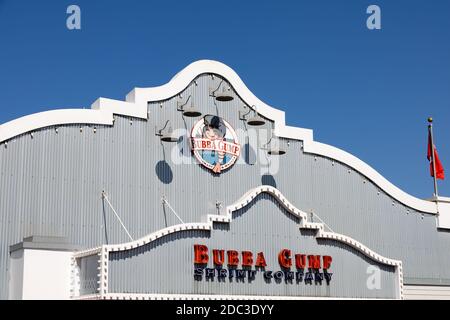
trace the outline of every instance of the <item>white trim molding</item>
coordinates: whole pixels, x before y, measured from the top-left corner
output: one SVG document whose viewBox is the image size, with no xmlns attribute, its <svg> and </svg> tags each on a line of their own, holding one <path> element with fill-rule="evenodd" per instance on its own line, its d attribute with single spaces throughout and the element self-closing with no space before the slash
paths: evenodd
<svg viewBox="0 0 450 320">
<path fill-rule="evenodd" d="M 450 229 L 450 199 L 448 198 L 444 198 L 440 197 L 435 201 L 437 201 L 439 213 L 437 221 L 437 227 L 443 229 Z"/>
<path fill-rule="evenodd" d="M 0 143 L 8 140 L 25 133 L 46 127 L 73 124 L 86 124 L 109 125 L 113 125 L 113 117 L 112 113 L 104 112 L 100 110 L 70 109 L 60 109 L 58 110 L 46 111 L 25 116 L 0 125 Z"/>
<path fill-rule="evenodd" d="M 258 296 L 252 295 L 218 295 L 184 294 L 142 294 L 120 293 L 109 293 L 103 296 L 97 295 L 87 295 L 73 298 L 73 300 L 161 300 L 165 301 L 176 300 L 212 300 L 210 301 L 219 300 L 231 300 L 229 301 L 238 300 L 389 300 L 387 299 L 368 299 L 346 298 L 324 297 L 291 296 L 270 296 L 262 295 Z"/>
<path fill-rule="evenodd" d="M 150 234 L 137 240 L 120 244 L 106 245 L 74 254 L 77 258 L 96 254 L 102 256 L 99 262 L 101 271 L 98 275 L 101 279 L 99 284 L 100 298 L 115 297 L 122 299 L 132 299 L 139 298 L 152 299 L 163 295 L 155 295 L 113 294 L 108 291 L 108 282 L 107 280 L 109 253 L 114 252 L 125 251 L 141 247 L 167 235 L 188 230 L 202 230 L 211 231 L 213 228 L 213 223 L 232 223 L 232 213 L 245 207 L 254 201 L 259 194 L 266 193 L 272 196 L 291 214 L 301 219 L 299 226 L 300 229 L 309 229 L 316 230 L 316 238 L 328 239 L 347 244 L 373 261 L 386 265 L 392 266 L 395 268 L 397 279 L 397 298 L 403 299 L 403 274 L 402 261 L 388 258 L 380 255 L 356 240 L 352 238 L 338 233 L 326 231 L 324 223 L 309 222 L 307 213 L 297 208 L 289 202 L 279 190 L 271 186 L 263 185 L 247 191 L 238 201 L 231 205 L 227 206 L 226 211 L 224 215 L 207 215 L 207 221 L 204 223 L 190 223 L 180 224 L 165 228 Z"/>
<path fill-rule="evenodd" d="M 432 286 L 428 285 L 405 285 L 404 292 L 404 299 L 407 300 L 450 300 L 450 286 L 442 286 L 438 285 Z"/>
<path fill-rule="evenodd" d="M 369 165 L 351 154 L 332 146 L 314 141 L 310 140 L 304 140 L 304 152 L 326 157 L 335 160 L 352 168 L 366 177 L 370 180 L 387 194 L 401 203 L 409 207 L 419 211 L 433 214 L 437 214 L 437 207 L 435 202 L 420 199 L 408 194 L 397 187 L 390 182 Z"/>
<path fill-rule="evenodd" d="M 249 90 L 234 70 L 222 63 L 211 60 L 200 60 L 189 65 L 177 74 L 166 84 L 158 87 L 148 88 L 134 88 L 126 97 L 126 101 L 121 101 L 104 98 L 100 98 L 92 104 L 91 110 L 73 109 L 48 111 L 30 115 L 0 125 L 0 143 L 4 142 L 24 133 L 46 127 L 67 124 L 96 124 L 113 125 L 113 114 L 147 119 L 147 108 L 148 102 L 165 100 L 177 95 L 187 87 L 194 79 L 203 74 L 216 74 L 226 79 L 246 104 L 256 106 L 259 113 L 274 122 L 274 134 L 280 137 L 289 139 L 300 140 L 304 142 L 304 152 L 318 155 L 338 161 L 352 168 L 365 176 L 390 196 L 406 206 L 422 212 L 434 214 L 438 214 L 437 202 L 428 201 L 414 197 L 399 189 L 366 163 L 354 156 L 340 149 L 321 143 L 313 141 L 313 130 L 287 126 L 285 122 L 285 112 L 270 106 L 259 99 Z"/>
</svg>

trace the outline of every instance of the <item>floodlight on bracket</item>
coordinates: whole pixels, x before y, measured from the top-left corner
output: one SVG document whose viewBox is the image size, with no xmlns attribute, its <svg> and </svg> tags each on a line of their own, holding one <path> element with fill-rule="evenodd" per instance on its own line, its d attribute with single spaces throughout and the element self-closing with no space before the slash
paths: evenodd
<svg viewBox="0 0 450 320">
<path fill-rule="evenodd" d="M 252 126 L 261 126 L 265 124 L 267 122 L 257 113 L 256 106 L 254 105 L 250 108 L 249 106 L 249 111 L 245 113 L 243 112 L 245 111 L 239 111 L 239 119 L 248 122 L 246 123 Z M 252 109 L 254 113 L 253 117 L 247 118 L 248 116 L 252 111 Z M 244 106 L 244 108 L 247 108 L 247 106 Z"/>
<path fill-rule="evenodd" d="M 264 144 L 260 147 L 261 149 L 266 150 L 269 155 L 284 155 L 286 152 L 286 150 L 281 147 L 279 141 L 279 139 L 272 134 L 272 137 Z"/>
<path fill-rule="evenodd" d="M 230 86 L 228 85 L 223 86 L 222 90 L 219 90 L 224 80 L 222 80 L 219 84 L 219 85 L 216 89 L 210 88 L 209 89 L 209 95 L 213 97 L 218 101 L 224 102 L 228 101 L 232 101 L 234 98 L 233 93 Z"/>
<path fill-rule="evenodd" d="M 161 141 L 166 142 L 176 142 L 178 141 L 178 137 L 176 137 L 173 133 L 172 127 L 170 125 L 166 130 L 167 125 L 169 124 L 170 120 L 167 120 L 164 126 L 160 130 L 156 125 L 155 130 L 155 134 L 156 136 L 160 136 Z"/>
<path fill-rule="evenodd" d="M 192 95 L 190 95 L 186 101 L 186 102 L 177 101 L 177 110 L 182 112 L 184 116 L 189 117 L 198 117 L 202 115 L 202 113 L 194 106 L 191 97 L 192 99 Z M 187 105 L 190 99 L 191 101 L 191 106 L 187 108 L 184 108 L 186 104 Z"/>
</svg>

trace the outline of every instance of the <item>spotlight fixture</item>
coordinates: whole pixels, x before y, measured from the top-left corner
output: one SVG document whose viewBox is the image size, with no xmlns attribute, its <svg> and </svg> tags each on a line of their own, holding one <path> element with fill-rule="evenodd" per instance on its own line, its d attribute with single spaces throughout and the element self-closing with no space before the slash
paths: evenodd
<svg viewBox="0 0 450 320">
<path fill-rule="evenodd" d="M 252 126 L 261 126 L 265 124 L 267 122 L 257 113 L 256 109 L 256 106 L 251 106 L 253 107 L 254 115 L 253 117 L 247 119 L 246 115 L 247 116 L 252 110 L 250 107 L 248 112 L 244 114 L 240 111 L 239 114 L 241 120 L 247 121 L 248 124 Z"/>
<path fill-rule="evenodd" d="M 156 126 L 155 131 L 155 135 L 160 136 L 160 140 L 164 142 L 176 142 L 178 141 L 178 137 L 175 136 L 171 127 L 170 126 L 166 129 L 167 126 L 170 121 L 168 120 L 167 119 L 166 123 L 163 128 L 159 129 Z"/>
<path fill-rule="evenodd" d="M 198 117 L 202 115 L 202 113 L 193 106 L 192 106 L 190 107 L 189 107 L 183 111 L 183 115 L 187 117 Z"/>
<path fill-rule="evenodd" d="M 227 86 L 224 86 L 221 91 L 218 91 L 224 81 L 223 79 L 219 84 L 217 88 L 214 90 L 213 91 L 211 87 L 209 90 L 210 90 L 210 96 L 214 97 L 217 101 L 221 101 L 223 102 L 230 101 L 234 99 L 234 97 L 232 94 L 231 87 Z"/>
<path fill-rule="evenodd" d="M 172 130 L 169 129 L 167 133 L 163 134 L 161 137 L 161 141 L 166 142 L 177 142 L 178 140 L 178 138 L 174 136 Z"/>
<path fill-rule="evenodd" d="M 268 149 L 268 154 L 271 155 L 283 155 L 287 152 L 285 150 L 278 147 L 274 147 L 276 148 L 272 148 Z"/>
<path fill-rule="evenodd" d="M 231 88 L 223 87 L 223 90 L 218 92 L 214 95 L 217 101 L 221 101 L 224 102 L 228 101 L 232 101 L 234 98 L 231 92 Z"/>
<path fill-rule="evenodd" d="M 193 95 L 190 95 L 185 103 L 177 102 L 177 109 L 178 111 L 182 111 L 184 116 L 189 117 L 198 117 L 202 115 L 202 113 L 194 106 L 192 102 L 191 101 L 191 106 L 187 108 L 184 108 L 184 106 L 188 103 L 192 96 Z"/>
<path fill-rule="evenodd" d="M 261 117 L 258 115 L 256 115 L 256 116 L 249 119 L 247 121 L 248 124 L 254 126 L 260 126 L 265 124 L 265 120 Z"/>
<path fill-rule="evenodd" d="M 286 154 L 286 150 L 280 146 L 278 138 L 275 138 L 274 140 L 274 136 L 272 136 L 267 143 L 262 146 L 262 147 L 263 150 L 267 150 L 267 153 L 270 155 L 282 155 Z"/>
</svg>

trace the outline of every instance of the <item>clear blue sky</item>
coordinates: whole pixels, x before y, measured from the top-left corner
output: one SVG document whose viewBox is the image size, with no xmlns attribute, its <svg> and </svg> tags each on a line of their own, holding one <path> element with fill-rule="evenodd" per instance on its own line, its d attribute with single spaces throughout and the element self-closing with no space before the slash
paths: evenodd
<svg viewBox="0 0 450 320">
<path fill-rule="evenodd" d="M 164 84 L 183 67 L 198 59 L 212 59 L 221 61 L 233 68 L 256 95 L 267 103 L 286 111 L 288 124 L 313 129 L 316 140 L 342 148 L 367 162 L 393 183 L 407 192 L 418 197 L 430 197 L 433 189 L 426 158 L 427 128 L 426 118 L 431 114 L 435 119 L 435 140 L 448 180 L 439 183 L 441 195 L 450 195 L 450 1 L 408 0 L 383 1 L 379 0 L 241 1 L 234 0 L 220 1 L 150 1 L 132 0 L 120 1 L 78 0 L 40 1 L 0 0 L 0 124 L 27 114 L 55 108 L 88 108 L 99 96 L 121 99 L 135 86 L 146 87 Z M 366 28 L 366 8 L 371 4 L 380 5 L 382 12 L 382 30 L 371 31 Z M 66 27 L 66 7 L 71 4 L 80 5 L 82 14 L 81 31 L 69 31 Z"/>
</svg>

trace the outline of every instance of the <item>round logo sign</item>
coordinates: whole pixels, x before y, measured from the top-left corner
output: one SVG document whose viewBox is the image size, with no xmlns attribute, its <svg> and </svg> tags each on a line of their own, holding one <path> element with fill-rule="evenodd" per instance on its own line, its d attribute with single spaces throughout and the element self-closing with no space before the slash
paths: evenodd
<svg viewBox="0 0 450 320">
<path fill-rule="evenodd" d="M 232 166 L 240 155 L 240 146 L 235 131 L 230 125 L 230 124 L 220 117 L 213 115 L 206 115 L 194 125 L 191 132 L 192 148 L 193 153 L 196 158 L 202 165 L 216 173 L 220 173 L 224 170 Z"/>
</svg>

